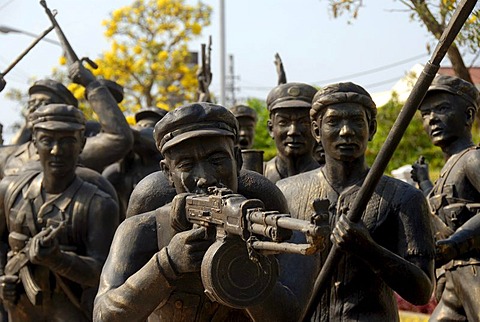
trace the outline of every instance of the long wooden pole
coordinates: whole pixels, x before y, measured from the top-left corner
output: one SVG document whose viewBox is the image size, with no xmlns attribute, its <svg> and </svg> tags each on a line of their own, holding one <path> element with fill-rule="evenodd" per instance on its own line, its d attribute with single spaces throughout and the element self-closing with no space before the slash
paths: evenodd
<svg viewBox="0 0 480 322">
<path fill-rule="evenodd" d="M 440 67 L 440 63 L 476 4 L 477 0 L 463 0 L 459 4 L 447 27 L 443 33 L 430 59 L 425 66 L 406 102 L 399 114 L 385 142 L 376 158 L 361 187 L 352 205 L 351 211 L 348 214 L 348 218 L 352 221 L 356 222 L 360 221 L 363 212 L 374 191 L 377 184 L 384 172 L 388 163 L 415 113 L 418 107 L 422 101 L 432 81 Z M 337 247 L 333 245 L 327 258 L 315 282 L 312 294 L 302 317 L 303 322 L 309 321 L 313 315 L 332 273 L 342 256 Z"/>
</svg>

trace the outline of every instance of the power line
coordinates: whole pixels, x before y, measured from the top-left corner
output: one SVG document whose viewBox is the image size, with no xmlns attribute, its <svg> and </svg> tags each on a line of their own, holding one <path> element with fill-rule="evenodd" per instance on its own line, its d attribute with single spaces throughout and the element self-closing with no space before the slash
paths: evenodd
<svg viewBox="0 0 480 322">
<path fill-rule="evenodd" d="M 372 88 L 377 87 L 383 85 L 396 81 L 400 80 L 405 75 L 401 76 L 400 76 L 377 82 L 366 85 L 363 87 Z"/>
<path fill-rule="evenodd" d="M 374 73 L 389 69 L 418 59 L 426 56 L 428 54 L 422 54 L 393 63 L 375 68 L 368 70 L 334 78 L 321 81 L 312 82 L 312 84 L 324 84 L 347 79 L 355 77 L 363 76 Z M 241 86 L 245 89 L 262 91 L 266 90 L 270 90 L 274 87 L 262 86 Z M 399 77 L 395 79 L 391 79 L 380 82 L 373 83 L 371 87 L 379 86 L 385 83 L 392 82 L 393 80 L 397 80 L 402 77 Z"/>
<path fill-rule="evenodd" d="M 426 56 L 428 54 L 421 54 L 423 55 L 418 55 L 410 58 L 390 64 L 382 66 L 368 70 L 351 74 L 340 77 L 319 81 L 313 82 L 313 84 L 319 83 L 320 84 L 330 83 L 332 82 L 344 80 L 350 78 L 367 75 L 370 74 L 378 72 L 407 63 L 418 59 Z"/>
</svg>

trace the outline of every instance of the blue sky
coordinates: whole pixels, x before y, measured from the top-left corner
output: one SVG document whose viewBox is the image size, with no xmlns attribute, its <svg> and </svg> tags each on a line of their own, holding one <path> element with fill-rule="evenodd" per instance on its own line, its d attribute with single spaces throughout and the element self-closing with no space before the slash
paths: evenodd
<svg viewBox="0 0 480 322">
<path fill-rule="evenodd" d="M 234 71 L 239 78 L 236 83 L 240 90 L 236 93 L 237 98 L 256 97 L 265 99 L 269 89 L 276 85 L 277 77 L 273 62 L 275 53 L 279 51 L 285 66 L 288 81 L 298 81 L 320 86 L 339 81 L 353 81 L 363 86 L 372 93 L 387 90 L 416 63 L 425 63 L 429 57 L 425 45 L 432 40 L 427 31 L 416 22 L 410 21 L 408 13 L 399 1 L 366 0 L 358 18 L 349 25 L 346 17 L 334 20 L 327 10 L 328 0 L 225 0 L 226 26 L 226 53 L 234 56 Z M 79 56 L 87 56 L 94 59 L 103 51 L 109 48 L 101 22 L 112 11 L 121 6 L 130 4 L 133 0 L 47 0 L 48 7 L 58 10 L 57 20 Z M 43 41 L 29 53 L 6 77 L 7 87 L 0 95 L 1 115 L 0 122 L 4 124 L 7 141 L 11 134 L 8 127 L 14 122 L 21 120 L 20 107 L 16 103 L 5 99 L 5 92 L 10 88 L 28 89 L 30 77 L 48 77 L 53 67 L 57 66 L 62 50 L 57 46 Z M 39 34 L 49 26 L 49 21 L 39 1 L 25 0 L 0 0 L 0 25 Z M 202 38 L 192 43 L 191 50 L 200 50 L 200 43 L 207 41 L 209 34 L 213 37 L 212 56 L 213 80 L 210 91 L 219 96 L 219 0 L 205 0 L 213 8 L 212 25 L 205 30 Z M 4 70 L 10 62 L 32 42 L 33 38 L 20 34 L 0 34 L 0 71 Z M 53 31 L 48 38 L 57 39 Z M 365 73 L 377 68 L 383 71 Z M 397 65 L 390 68 L 379 68 L 390 65 Z M 351 76 L 354 74 L 365 74 L 361 76 Z"/>
</svg>

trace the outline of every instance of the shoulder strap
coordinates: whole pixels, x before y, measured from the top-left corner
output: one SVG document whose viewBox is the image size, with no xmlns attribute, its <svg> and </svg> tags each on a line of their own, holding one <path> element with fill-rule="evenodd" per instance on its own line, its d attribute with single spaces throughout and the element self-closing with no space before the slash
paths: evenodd
<svg viewBox="0 0 480 322">
<path fill-rule="evenodd" d="M 40 171 L 33 170 L 31 171 L 25 172 L 21 175 L 9 176 L 4 178 L 3 180 L 8 180 L 10 181 L 9 185 L 6 189 L 4 208 L 6 216 L 5 215 L 7 226 L 10 230 L 9 215 L 10 209 L 12 208 L 18 195 L 26 184 L 31 181 L 34 177 L 40 173 Z"/>
<path fill-rule="evenodd" d="M 72 217 L 72 239 L 75 244 L 79 245 L 85 242 L 87 235 L 88 213 L 90 206 L 91 201 L 94 196 L 98 190 L 98 187 L 90 183 L 83 181 L 82 185 L 78 190 L 74 203 Z"/>
<path fill-rule="evenodd" d="M 451 172 L 454 167 L 464 155 L 468 153 L 469 151 L 474 150 L 479 148 L 478 146 L 474 146 L 464 150 L 458 154 L 454 156 L 449 167 L 444 171 L 446 172 L 441 172 L 440 176 L 437 183 L 434 186 L 434 187 L 430 193 L 430 195 L 436 195 L 441 194 L 443 193 L 444 185 L 445 187 L 444 182 Z"/>
</svg>

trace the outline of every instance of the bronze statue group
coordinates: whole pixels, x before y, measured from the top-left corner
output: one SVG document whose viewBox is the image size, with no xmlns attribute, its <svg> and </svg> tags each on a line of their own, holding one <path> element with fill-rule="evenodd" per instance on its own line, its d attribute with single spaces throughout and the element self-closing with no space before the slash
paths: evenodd
<svg viewBox="0 0 480 322">
<path fill-rule="evenodd" d="M 279 71 L 279 84 L 265 97 L 269 116 L 266 126 L 277 148 L 277 156 L 254 167 L 243 161 L 252 147 L 257 114 L 245 104 L 228 108 L 200 99 L 167 112 L 147 106 L 135 115 L 136 125 L 130 127 L 118 106 L 124 95 L 121 85 L 96 77 L 78 61 L 69 65 L 69 79 L 84 87 L 88 103 L 99 119 L 89 124 L 72 93 L 60 82 L 48 79 L 37 81 L 30 87 L 26 123 L 13 144 L 0 146 L 0 296 L 4 321 L 399 321 L 395 293 L 414 305 L 425 305 L 434 296 L 438 302 L 430 321 L 480 321 L 480 151 L 470 134 L 480 102 L 479 92 L 474 85 L 454 76 L 436 76 L 417 110 L 432 141 L 448 158 L 435 184 L 430 181 L 426 163 L 420 160 L 414 164 L 412 174 L 420 189 L 385 175 L 381 176 L 357 223 L 348 216 L 370 170 L 364 156 L 369 141 L 373 140 L 377 126 L 377 108 L 370 94 L 360 85 L 350 82 L 330 84 L 319 89 L 307 84 L 288 81 Z M 333 246 L 340 254 L 332 273 L 324 277 L 326 286 L 317 295 L 315 284 Z M 314 298 L 312 314 L 305 312 Z M 283 71 L 281 60 L 277 57 L 277 69 Z M 209 81 L 199 87 L 208 90 Z"/>
</svg>

